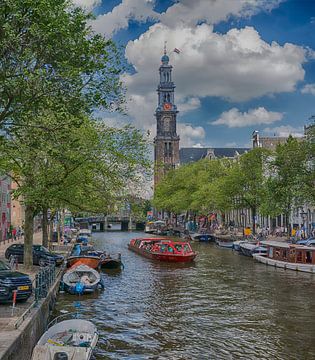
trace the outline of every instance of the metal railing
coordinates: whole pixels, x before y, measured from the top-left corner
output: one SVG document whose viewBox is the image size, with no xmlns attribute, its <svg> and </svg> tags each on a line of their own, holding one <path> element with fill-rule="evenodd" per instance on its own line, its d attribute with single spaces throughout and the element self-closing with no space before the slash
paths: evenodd
<svg viewBox="0 0 315 360">
<path fill-rule="evenodd" d="M 54 283 L 56 278 L 56 269 L 55 264 L 51 264 L 40 269 L 39 273 L 36 274 L 35 279 L 35 284 L 34 288 L 35 296 L 35 301 L 37 304 L 39 300 L 46 297 L 51 287 Z"/>
</svg>

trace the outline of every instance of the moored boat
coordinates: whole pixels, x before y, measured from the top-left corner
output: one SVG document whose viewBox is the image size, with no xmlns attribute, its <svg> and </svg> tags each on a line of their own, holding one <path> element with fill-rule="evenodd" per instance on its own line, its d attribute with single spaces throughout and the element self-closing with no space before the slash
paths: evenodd
<svg viewBox="0 0 315 360">
<path fill-rule="evenodd" d="M 76 294 L 91 293 L 100 288 L 105 288 L 100 275 L 97 271 L 82 263 L 78 263 L 69 269 L 63 276 L 63 282 L 65 291 L 71 294 Z"/>
<path fill-rule="evenodd" d="M 233 248 L 233 245 L 234 241 L 231 237 L 225 238 L 219 237 L 215 237 L 215 241 L 218 246 L 225 248 Z"/>
<path fill-rule="evenodd" d="M 50 327 L 42 336 L 39 340 L 33 351 L 32 360 L 89 360 L 96 345 L 98 340 L 98 334 L 96 326 L 92 322 L 81 319 L 71 319 L 62 321 Z"/>
<path fill-rule="evenodd" d="M 257 244 L 255 243 L 246 242 L 242 242 L 240 245 L 240 250 L 241 254 L 246 255 L 244 256 L 252 257 L 252 255 L 254 252 L 255 248 L 257 248 Z"/>
<path fill-rule="evenodd" d="M 121 254 L 118 254 L 117 258 L 112 257 L 112 256 L 108 254 L 104 257 L 101 257 L 99 265 L 100 270 L 101 269 L 121 269 L 121 268 L 123 265 L 121 259 Z"/>
<path fill-rule="evenodd" d="M 257 254 L 253 254 L 253 257 L 258 261 L 265 264 L 285 269 L 288 269 L 305 272 L 315 273 L 315 247 L 293 244 L 289 244 L 284 242 L 276 241 L 266 241 L 261 243 L 268 249 L 266 255 Z"/>
<path fill-rule="evenodd" d="M 234 241 L 233 244 L 233 250 L 238 251 L 240 251 L 240 245 L 246 241 L 244 240 L 236 240 L 238 241 Z"/>
<path fill-rule="evenodd" d="M 67 267 L 71 267 L 78 263 L 88 266 L 93 269 L 98 269 L 100 261 L 100 256 L 98 255 L 74 255 L 67 258 Z"/>
<path fill-rule="evenodd" d="M 173 241 L 169 239 L 163 238 L 135 238 L 137 239 L 132 239 L 128 245 L 129 249 L 141 255 L 150 259 L 161 261 L 170 262 L 189 262 L 194 260 L 197 255 L 197 253 L 192 250 L 191 245 L 187 242 Z"/>
<path fill-rule="evenodd" d="M 212 234 L 208 233 L 192 233 L 191 236 L 193 240 L 196 240 L 200 242 L 207 242 L 214 241 L 214 236 Z"/>
</svg>

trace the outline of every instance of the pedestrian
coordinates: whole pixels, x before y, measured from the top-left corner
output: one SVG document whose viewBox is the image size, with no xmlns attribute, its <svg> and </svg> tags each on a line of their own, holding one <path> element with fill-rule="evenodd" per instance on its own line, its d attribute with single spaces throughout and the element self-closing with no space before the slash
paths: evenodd
<svg viewBox="0 0 315 360">
<path fill-rule="evenodd" d="M 17 229 L 15 228 L 13 228 L 12 233 L 13 239 L 16 240 Z"/>
</svg>

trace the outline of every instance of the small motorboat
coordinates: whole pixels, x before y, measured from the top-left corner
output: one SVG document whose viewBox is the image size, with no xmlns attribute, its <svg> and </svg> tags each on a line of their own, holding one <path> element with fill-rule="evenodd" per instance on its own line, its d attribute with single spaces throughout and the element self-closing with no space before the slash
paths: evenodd
<svg viewBox="0 0 315 360">
<path fill-rule="evenodd" d="M 81 263 L 77 263 L 68 270 L 63 276 L 63 280 L 64 290 L 71 294 L 78 294 L 91 293 L 95 291 L 99 288 L 104 289 L 103 281 L 99 273 L 95 270 L 86 265 Z"/>
<path fill-rule="evenodd" d="M 192 235 L 191 233 L 191 238 L 194 240 L 201 242 L 207 242 L 214 241 L 214 236 L 212 234 L 206 233 L 193 233 Z"/>
<path fill-rule="evenodd" d="M 50 327 L 42 336 L 39 340 L 33 351 L 32 360 L 89 360 L 96 345 L 98 340 L 98 332 L 96 327 L 92 322 L 81 319 L 71 319 L 62 321 Z"/>
<path fill-rule="evenodd" d="M 215 240 L 216 244 L 221 247 L 224 248 L 231 248 L 229 249 L 233 248 L 233 246 L 234 240 L 230 237 L 224 238 L 220 237 L 216 237 Z"/>
<path fill-rule="evenodd" d="M 93 269 L 98 269 L 100 261 L 100 256 L 95 254 L 87 255 L 89 254 L 84 255 L 86 254 L 80 255 L 73 255 L 67 258 L 67 267 L 72 267 L 76 264 L 78 263 L 83 264 Z"/>
<path fill-rule="evenodd" d="M 107 254 L 108 255 L 101 255 L 100 259 L 99 268 L 102 269 L 121 269 L 121 268 L 123 265 L 121 259 L 121 254 L 118 254 L 117 258 L 113 258 L 111 255 Z"/>
<path fill-rule="evenodd" d="M 129 249 L 143 256 L 154 260 L 170 262 L 190 262 L 194 260 L 197 255 L 197 253 L 193 251 L 189 242 L 172 241 L 172 240 L 165 238 L 135 238 L 137 239 L 132 239 L 128 245 Z"/>
</svg>

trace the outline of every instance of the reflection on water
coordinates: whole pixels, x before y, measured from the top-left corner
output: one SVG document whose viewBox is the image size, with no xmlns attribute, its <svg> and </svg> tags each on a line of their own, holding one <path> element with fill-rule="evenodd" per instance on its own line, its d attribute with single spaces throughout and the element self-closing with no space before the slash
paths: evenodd
<svg viewBox="0 0 315 360">
<path fill-rule="evenodd" d="M 64 294 L 59 296 L 57 306 L 57 315 L 61 310 L 76 311 L 75 304 L 80 299 L 82 316 L 92 320 L 101 332 L 94 359 L 169 359 L 173 360 L 206 359 L 315 359 L 315 275 L 301 273 L 268 267 L 228 250 L 218 248 L 212 244 L 193 244 L 194 249 L 200 252 L 195 264 L 181 265 L 154 262 L 129 251 L 126 246 L 131 238 L 142 234 L 117 232 L 94 234 L 95 247 L 114 253 L 121 253 L 125 269 L 120 272 L 108 272 L 103 274 L 105 282 L 105 291 L 79 298 Z"/>
</svg>

